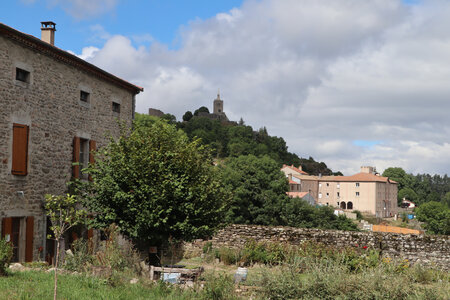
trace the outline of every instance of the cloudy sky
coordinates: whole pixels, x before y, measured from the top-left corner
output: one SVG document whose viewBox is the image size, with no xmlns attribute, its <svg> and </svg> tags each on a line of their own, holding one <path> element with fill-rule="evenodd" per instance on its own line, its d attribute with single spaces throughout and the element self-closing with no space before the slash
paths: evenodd
<svg viewBox="0 0 450 300">
<path fill-rule="evenodd" d="M 291 151 L 305 158 L 310 156 L 347 175 L 357 172 L 360 165 L 375 165 L 380 172 L 390 166 L 399 166 L 412 173 L 450 173 L 450 1 L 352 0 L 194 0 L 190 1 L 176 0 L 19 0 L 0 3 L 0 22 L 39 37 L 39 21 L 52 20 L 57 23 L 56 45 L 73 53 L 131 82 L 144 87 L 145 91 L 137 99 L 137 112 L 146 112 L 150 106 L 176 115 L 179 120 L 184 112 L 204 105 L 210 108 L 219 88 L 224 102 L 224 109 L 231 120 L 241 119 L 256 129 L 266 125 L 270 135 L 283 136 Z"/>
</svg>

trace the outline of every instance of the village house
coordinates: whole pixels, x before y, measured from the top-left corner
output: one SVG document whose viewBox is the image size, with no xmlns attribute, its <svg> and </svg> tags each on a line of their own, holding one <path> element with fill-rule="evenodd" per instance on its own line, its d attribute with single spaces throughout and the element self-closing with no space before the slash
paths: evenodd
<svg viewBox="0 0 450 300">
<path fill-rule="evenodd" d="M 301 174 L 301 167 L 297 168 L 296 167 L 283 165 L 282 171 L 289 180 L 290 191 L 288 193 L 289 196 L 293 196 L 297 193 L 308 193 L 316 200 L 316 204 L 331 206 L 345 211 L 357 210 L 375 215 L 377 217 L 390 217 L 397 214 L 397 193 L 398 191 L 397 182 L 393 181 L 386 177 L 380 176 L 376 171 L 374 167 L 366 166 L 361 167 L 361 172 L 351 176 L 313 176 Z"/>
<path fill-rule="evenodd" d="M 88 179 L 80 171 L 89 162 L 93 162 L 92 150 L 109 142 L 107 135 L 118 137 L 119 133 L 118 120 L 130 126 L 134 116 L 135 96 L 144 89 L 127 82 L 59 48 L 54 46 L 56 26 L 54 22 L 42 22 L 41 39 L 23 33 L 0 23 L 0 202 L 1 236 L 11 242 L 14 248 L 14 261 L 51 260 L 54 249 L 52 242 L 46 239 L 49 223 L 43 208 L 45 194 L 64 194 L 67 190 L 66 183 L 73 178 Z M 84 232 L 79 234 L 92 234 Z"/>
</svg>

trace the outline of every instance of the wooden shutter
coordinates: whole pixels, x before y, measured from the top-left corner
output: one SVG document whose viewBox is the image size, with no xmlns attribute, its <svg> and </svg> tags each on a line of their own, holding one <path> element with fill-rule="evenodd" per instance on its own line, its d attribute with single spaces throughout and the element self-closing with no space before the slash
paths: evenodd
<svg viewBox="0 0 450 300">
<path fill-rule="evenodd" d="M 80 159 L 80 138 L 78 137 L 74 137 L 73 142 L 73 163 L 79 163 Z M 80 166 L 78 165 L 73 165 L 73 178 L 79 178 Z"/>
<path fill-rule="evenodd" d="M 7 234 L 8 236 L 9 234 L 9 240 L 11 239 L 12 229 L 12 218 L 3 218 L 2 221 L 2 238 L 5 238 Z"/>
<path fill-rule="evenodd" d="M 33 250 L 34 230 L 34 216 L 30 216 L 26 218 L 26 233 L 25 254 L 25 261 L 28 262 L 32 262 L 33 260 Z"/>
<path fill-rule="evenodd" d="M 96 150 L 96 141 L 92 140 L 90 140 L 89 143 L 89 164 L 94 164 L 95 162 L 95 157 L 94 153 Z M 91 182 L 92 178 L 91 175 L 90 174 L 88 178 Z"/>
<path fill-rule="evenodd" d="M 29 128 L 27 125 L 23 125 L 14 123 L 13 126 L 13 135 L 12 158 L 12 168 L 11 173 L 14 175 L 24 176 L 27 175 L 28 150 L 28 142 Z"/>
</svg>

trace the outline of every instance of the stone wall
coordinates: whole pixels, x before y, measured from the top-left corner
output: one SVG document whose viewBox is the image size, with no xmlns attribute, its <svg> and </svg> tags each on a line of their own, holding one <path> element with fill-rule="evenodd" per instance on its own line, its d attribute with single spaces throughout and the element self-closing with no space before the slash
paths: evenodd
<svg viewBox="0 0 450 300">
<path fill-rule="evenodd" d="M 44 194 L 62 194 L 67 190 L 66 183 L 71 177 L 73 150 L 73 140 L 75 136 L 96 141 L 99 148 L 108 142 L 108 135 L 118 136 L 119 128 L 117 120 L 121 120 L 130 125 L 133 113 L 134 93 L 115 84 L 25 46 L 0 34 L 0 212 L 0 219 L 7 217 L 34 217 L 33 258 L 37 259 L 39 247 L 46 247 L 45 238 L 46 219 L 43 209 Z M 28 163 L 28 174 L 24 176 L 11 175 L 12 142 L 13 122 L 29 126 Z M 29 82 L 16 81 L 16 67 L 30 72 Z M 80 101 L 80 89 L 90 93 L 89 103 Z M 120 113 L 112 111 L 112 101 L 120 104 Z M 20 228 L 22 236 L 25 228 Z"/>
<path fill-rule="evenodd" d="M 367 246 L 374 249 L 380 250 L 384 257 L 407 259 L 413 263 L 420 263 L 426 265 L 431 264 L 447 270 L 450 269 L 450 245 L 448 236 L 414 235 L 407 235 L 390 233 L 358 232 L 330 230 L 309 229 L 288 227 L 275 227 L 252 225 L 231 225 L 220 231 L 210 240 L 215 248 L 222 246 L 233 248 L 242 248 L 247 240 L 252 239 L 262 242 L 286 242 L 293 245 L 298 245 L 305 241 L 313 241 L 338 247 L 359 246 Z M 196 242 L 190 243 L 185 245 L 185 251 L 194 251 L 199 252 L 207 241 L 197 240 Z"/>
</svg>

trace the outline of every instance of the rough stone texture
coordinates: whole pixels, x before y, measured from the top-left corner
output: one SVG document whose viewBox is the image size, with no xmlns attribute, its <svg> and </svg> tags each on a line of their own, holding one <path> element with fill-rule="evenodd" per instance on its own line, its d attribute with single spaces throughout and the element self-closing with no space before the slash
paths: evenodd
<svg viewBox="0 0 450 300">
<path fill-rule="evenodd" d="M 359 246 L 367 246 L 374 249 L 381 250 L 383 257 L 407 259 L 413 263 L 420 263 L 426 265 L 433 265 L 446 270 L 450 270 L 450 249 L 449 236 L 416 235 L 373 232 L 359 232 L 328 230 L 310 229 L 287 227 L 275 227 L 252 225 L 231 225 L 219 231 L 213 238 L 207 241 L 201 240 L 185 244 L 185 252 L 192 253 L 201 253 L 202 246 L 208 241 L 212 242 L 214 247 L 226 246 L 232 248 L 242 248 L 247 240 L 252 239 L 261 242 L 286 242 L 293 245 L 299 245 L 305 241 L 313 241 L 338 247 Z"/>
<path fill-rule="evenodd" d="M 132 120 L 134 96 L 132 92 L 110 82 L 96 77 L 91 74 L 24 46 L 0 35 L 0 211 L 0 218 L 34 216 L 34 232 L 33 257 L 37 260 L 39 247 L 45 247 L 45 236 L 46 220 L 43 209 L 44 194 L 62 194 L 67 190 L 66 183 L 71 177 L 73 150 L 73 140 L 75 136 L 96 141 L 99 148 L 108 142 L 107 133 L 117 137 L 119 132 L 117 118 L 130 126 Z M 29 126 L 28 166 L 28 175 L 24 176 L 11 175 L 12 141 L 13 122 Z M 26 83 L 16 80 L 16 66 L 30 72 L 30 82 Z M 90 92 L 90 104 L 80 101 L 80 89 Z M 120 113 L 112 112 L 112 101 L 120 103 Z"/>
</svg>

